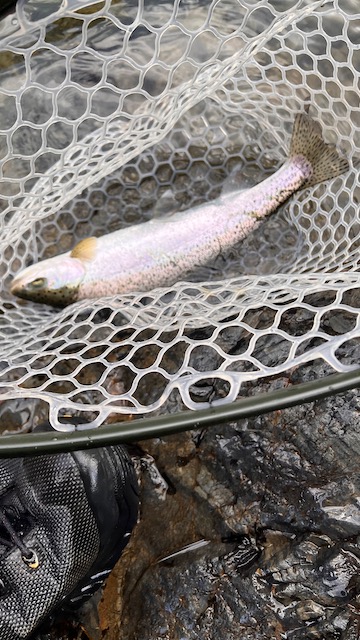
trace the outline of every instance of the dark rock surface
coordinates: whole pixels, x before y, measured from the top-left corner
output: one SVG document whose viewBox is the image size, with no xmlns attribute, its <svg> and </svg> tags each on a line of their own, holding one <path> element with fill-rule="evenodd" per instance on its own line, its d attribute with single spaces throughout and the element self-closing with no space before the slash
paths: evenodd
<svg viewBox="0 0 360 640">
<path fill-rule="evenodd" d="M 133 575 L 125 581 L 121 631 L 121 637 L 127 640 L 241 638 L 352 638 L 357 625 L 360 549 L 358 537 L 360 533 L 358 415 L 358 393 L 350 392 L 345 395 L 216 428 L 201 434 L 188 434 L 146 444 L 156 459 L 159 468 L 169 480 L 172 491 L 162 503 L 148 487 L 144 493 L 141 522 L 132 542 L 126 562 Z M 169 561 L 158 563 L 159 559 L 202 537 L 211 543 L 197 551 L 179 555 Z"/>
<path fill-rule="evenodd" d="M 228 640 L 303 639 L 354 639 L 360 636 L 360 500 L 358 418 L 359 393 L 352 390 L 346 394 L 239 422 L 143 443 L 143 449 L 151 454 L 168 485 L 166 494 L 153 468 L 143 464 L 141 519 L 126 551 L 107 583 L 99 608 L 99 622 L 83 616 L 84 630 L 77 637 L 103 638 L 107 640 L 209 640 L 224 638 Z M 317 363 L 291 372 L 289 378 L 284 377 L 249 388 L 249 395 L 262 392 L 325 374 L 324 365 Z M 202 540 L 209 541 L 198 548 L 167 558 L 187 545 Z M 54 630 L 51 638 L 59 638 L 59 631 Z"/>
</svg>

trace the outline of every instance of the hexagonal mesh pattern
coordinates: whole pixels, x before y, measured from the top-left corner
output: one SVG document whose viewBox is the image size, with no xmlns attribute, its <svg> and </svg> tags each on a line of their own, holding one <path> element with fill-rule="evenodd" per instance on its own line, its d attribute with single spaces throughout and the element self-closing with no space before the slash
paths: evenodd
<svg viewBox="0 0 360 640">
<path fill-rule="evenodd" d="M 9 279 L 24 266 L 69 249 L 84 236 L 99 235 L 152 218 L 156 202 L 185 209 L 218 196 L 226 176 L 236 173 L 238 184 L 245 188 L 264 179 L 284 162 L 294 115 L 308 104 L 311 116 L 321 123 L 326 142 L 334 143 L 351 160 L 360 150 L 358 90 L 360 13 L 357 0 L 218 0 L 208 4 L 193 0 L 168 2 L 125 0 L 49 2 L 18 1 L 16 18 L 2 20 L 0 115 L 1 216 L 0 267 L 2 277 L 0 398 L 31 397 L 48 401 L 53 425 L 60 429 L 58 418 L 62 411 L 89 411 L 95 427 L 112 413 L 137 414 L 228 402 L 239 396 L 242 384 L 322 357 L 331 372 L 352 369 L 358 361 L 359 317 L 358 253 L 360 229 L 356 211 L 360 193 L 355 169 L 328 183 L 298 192 L 241 245 L 190 275 L 189 280 L 166 289 L 76 304 L 60 312 L 40 305 L 19 303 L 8 292 Z"/>
</svg>

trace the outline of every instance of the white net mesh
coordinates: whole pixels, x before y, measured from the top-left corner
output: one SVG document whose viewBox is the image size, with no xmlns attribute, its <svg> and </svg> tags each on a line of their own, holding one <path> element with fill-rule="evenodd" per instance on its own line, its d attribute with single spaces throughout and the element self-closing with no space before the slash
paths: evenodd
<svg viewBox="0 0 360 640">
<path fill-rule="evenodd" d="M 68 250 L 83 237 L 99 235 L 152 218 L 155 203 L 170 196 L 180 210 L 218 196 L 226 176 L 238 169 L 240 186 L 246 187 L 264 179 L 284 162 L 295 113 L 310 105 L 310 115 L 321 123 L 326 142 L 335 143 L 351 162 L 359 150 L 360 11 L 357 0 L 232 0 L 204 1 L 115 0 L 95 3 L 77 0 L 52 1 L 19 0 L 16 16 L 2 21 L 0 63 L 0 199 L 1 211 L 0 270 L 2 277 L 0 399 L 39 398 L 48 402 L 53 426 L 63 428 L 57 421 L 62 412 L 88 411 L 93 427 L 102 423 L 111 413 L 133 414 L 201 407 L 236 399 L 244 382 L 272 375 L 318 358 L 327 362 L 327 372 L 353 369 L 359 361 L 359 239 L 357 170 L 297 194 L 239 246 L 193 273 L 188 282 L 151 292 L 78 303 L 60 312 L 41 305 L 20 302 L 8 293 L 10 278 L 26 265 Z"/>
</svg>

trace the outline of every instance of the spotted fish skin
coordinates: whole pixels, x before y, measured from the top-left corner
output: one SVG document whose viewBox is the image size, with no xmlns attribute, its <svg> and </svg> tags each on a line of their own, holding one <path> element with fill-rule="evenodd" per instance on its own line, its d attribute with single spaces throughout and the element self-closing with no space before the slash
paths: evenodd
<svg viewBox="0 0 360 640">
<path fill-rule="evenodd" d="M 85 298 L 96 298 L 137 291 L 145 292 L 157 287 L 168 286 L 185 277 L 188 272 L 197 266 L 204 265 L 242 240 L 291 195 L 299 189 L 339 175 L 348 169 L 347 160 L 339 156 L 335 149 L 324 143 L 317 124 L 306 114 L 298 114 L 295 119 L 290 149 L 290 157 L 276 173 L 250 189 L 224 195 L 214 201 L 188 210 L 150 221 L 97 238 L 87 238 L 74 247 L 72 251 L 28 267 L 13 280 L 11 291 L 19 297 L 60 306 Z"/>
<path fill-rule="evenodd" d="M 285 164 L 276 174 L 250 190 L 231 194 L 187 212 L 181 212 L 164 219 L 157 219 L 98 238 L 94 257 L 87 266 L 86 276 L 79 286 L 78 299 L 95 298 L 133 291 L 146 291 L 176 282 L 197 265 L 204 265 L 243 239 L 300 186 L 310 176 L 311 166 L 300 156 Z M 104 262 L 104 254 L 108 258 Z"/>
</svg>

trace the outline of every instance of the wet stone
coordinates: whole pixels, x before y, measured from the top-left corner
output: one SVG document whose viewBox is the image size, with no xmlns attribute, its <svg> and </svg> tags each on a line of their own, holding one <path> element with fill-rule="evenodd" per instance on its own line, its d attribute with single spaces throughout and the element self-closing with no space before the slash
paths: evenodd
<svg viewBox="0 0 360 640">
<path fill-rule="evenodd" d="M 93 640 L 209 640 L 215 638 L 254 640 L 290 639 L 351 640 L 357 637 L 360 603 L 360 563 L 359 392 L 354 390 L 338 396 L 240 421 L 144 442 L 132 448 L 142 486 L 140 520 L 123 555 L 94 605 L 76 614 L 73 622 L 61 619 L 33 637 L 37 640 L 82 640 L 87 637 Z M 329 375 L 331 367 L 319 360 L 293 369 L 282 375 L 244 385 L 243 394 L 254 396 Z M 38 420 L 39 407 L 22 401 L 11 406 L 4 403 L 0 408 L 1 427 L 15 429 Z M 229 348 L 239 342 L 235 328 L 223 337 Z M 273 344 L 274 357 L 280 357 L 282 344 Z M 175 401 L 167 410 L 180 410 Z M 248 317 L 249 326 L 257 320 Z"/>
<path fill-rule="evenodd" d="M 217 428 L 205 433 L 188 465 L 188 476 L 184 486 L 184 463 L 179 474 L 176 450 L 186 440 L 191 441 L 191 434 L 147 444 L 161 469 L 165 469 L 175 490 L 162 505 L 164 511 L 159 523 L 158 507 L 143 504 L 143 517 L 129 549 L 129 564 L 136 553 L 136 545 L 148 516 L 152 518 L 157 554 L 161 546 L 167 554 L 200 537 L 209 536 L 210 544 L 203 549 L 176 556 L 168 563 L 151 563 L 131 592 L 125 587 L 121 629 L 124 638 L 142 640 L 156 638 L 269 638 L 278 637 L 307 638 L 347 638 L 346 629 L 352 629 L 357 592 L 360 556 L 357 504 L 358 484 L 358 447 L 354 441 L 357 428 L 357 413 L 346 408 L 358 397 L 354 391 L 343 396 Z M 245 563 L 234 561 L 234 554 L 247 537 L 253 538 L 254 552 Z M 183 499 L 182 493 L 187 495 L 187 516 L 182 512 L 181 523 L 171 518 L 174 505 Z M 238 506 L 237 533 L 234 520 L 225 509 L 230 504 Z M 189 494 L 189 477 L 193 479 L 194 491 Z"/>
<path fill-rule="evenodd" d="M 358 391 L 352 391 L 343 395 L 226 425 L 142 443 L 144 453 L 152 455 L 169 490 L 160 492 L 148 464 L 141 465 L 142 491 L 141 517 L 128 547 L 104 590 L 100 607 L 99 629 L 106 640 L 209 640 L 215 638 L 258 640 L 278 638 L 333 640 L 355 639 L 360 592 L 360 545 L 359 492 Z M 321 374 L 322 365 L 311 364 L 293 374 L 297 381 Z M 256 383 L 256 393 L 280 386 L 278 381 Z M 195 548 L 186 550 L 185 545 L 205 540 Z M 290 381 L 284 377 L 279 381 L 283 386 Z"/>
</svg>

